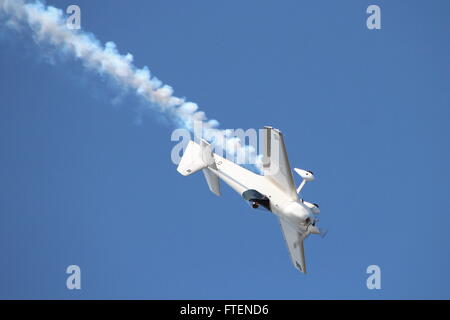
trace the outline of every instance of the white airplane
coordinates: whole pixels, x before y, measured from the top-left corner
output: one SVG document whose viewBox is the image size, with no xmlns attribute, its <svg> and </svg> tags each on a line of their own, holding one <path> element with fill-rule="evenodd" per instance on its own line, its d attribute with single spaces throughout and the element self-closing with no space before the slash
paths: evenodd
<svg viewBox="0 0 450 320">
<path fill-rule="evenodd" d="M 237 192 L 255 208 L 262 207 L 278 216 L 282 230 L 293 264 L 300 271 L 306 274 L 306 267 L 303 241 L 310 234 L 326 234 L 316 226 L 317 219 L 315 217 L 320 211 L 318 205 L 303 200 L 297 196 L 307 182 L 315 179 L 312 172 L 295 168 L 294 171 L 300 175 L 303 180 L 297 189 L 295 185 L 286 151 L 283 136 L 280 131 L 271 127 L 264 127 L 263 160 L 263 175 L 256 174 L 212 152 L 212 148 L 208 142 L 201 140 L 200 144 L 190 141 L 177 168 L 178 172 L 186 176 L 202 170 L 211 191 L 220 196 L 220 188 L 219 179 L 221 179 Z"/>
</svg>

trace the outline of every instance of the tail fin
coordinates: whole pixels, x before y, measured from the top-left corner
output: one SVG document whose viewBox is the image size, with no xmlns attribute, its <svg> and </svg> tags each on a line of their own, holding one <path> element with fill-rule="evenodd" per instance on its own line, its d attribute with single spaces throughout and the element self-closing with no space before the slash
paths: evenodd
<svg viewBox="0 0 450 320">
<path fill-rule="evenodd" d="M 192 141 L 189 142 L 187 147 L 179 164 L 177 170 L 181 175 L 187 176 L 196 172 L 202 169 L 206 179 L 210 190 L 217 195 L 220 195 L 220 189 L 219 178 L 208 167 L 213 169 L 217 169 L 211 147 L 209 143 L 204 140 L 201 140 L 200 145 Z"/>
</svg>

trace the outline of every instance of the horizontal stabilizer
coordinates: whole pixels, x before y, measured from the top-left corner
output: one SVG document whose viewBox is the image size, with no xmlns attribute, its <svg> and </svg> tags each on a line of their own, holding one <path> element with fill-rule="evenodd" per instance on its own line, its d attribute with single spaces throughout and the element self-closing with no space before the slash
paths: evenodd
<svg viewBox="0 0 450 320">
<path fill-rule="evenodd" d="M 211 169 L 207 168 L 205 168 L 201 171 L 203 171 L 204 175 L 210 190 L 212 192 L 218 196 L 220 196 L 220 182 L 218 176 L 214 173 L 213 173 Z"/>
<path fill-rule="evenodd" d="M 176 170 L 182 175 L 187 176 L 196 172 L 208 166 L 203 162 L 200 145 L 190 140 L 181 160 Z"/>
</svg>

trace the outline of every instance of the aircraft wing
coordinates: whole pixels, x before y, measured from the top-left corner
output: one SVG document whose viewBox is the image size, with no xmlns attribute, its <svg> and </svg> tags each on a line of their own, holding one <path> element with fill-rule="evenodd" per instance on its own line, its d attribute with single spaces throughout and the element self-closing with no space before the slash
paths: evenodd
<svg viewBox="0 0 450 320">
<path fill-rule="evenodd" d="M 288 222 L 281 218 L 280 219 L 280 223 L 284 238 L 288 248 L 292 262 L 297 269 L 302 272 L 306 274 L 306 266 L 304 252 L 304 247 L 303 242 L 305 237 Z"/>
<path fill-rule="evenodd" d="M 291 169 L 286 150 L 282 133 L 278 130 L 270 127 L 264 127 L 264 132 L 263 137 L 264 141 L 263 148 L 263 174 L 275 183 L 293 200 L 299 199 L 298 198 Z"/>
</svg>

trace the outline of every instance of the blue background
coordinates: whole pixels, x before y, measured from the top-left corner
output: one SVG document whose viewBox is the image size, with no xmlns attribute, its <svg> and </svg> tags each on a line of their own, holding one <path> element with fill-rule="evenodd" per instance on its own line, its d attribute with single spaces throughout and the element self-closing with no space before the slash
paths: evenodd
<svg viewBox="0 0 450 320">
<path fill-rule="evenodd" d="M 330 230 L 325 240 L 313 235 L 305 241 L 308 275 L 299 274 L 292 265 L 275 216 L 251 209 L 224 184 L 221 198 L 210 193 L 201 174 L 183 178 L 170 160 L 172 124 L 155 113 L 141 117 L 142 101 L 117 89 L 110 81 L 88 71 L 72 58 L 57 57 L 47 48 L 38 48 L 29 36 L 0 28 L 0 298 L 77 298 L 311 299 L 450 298 L 450 215 L 449 178 L 450 54 L 449 1 L 144 1 L 76 1 L 82 11 L 82 28 L 95 34 L 102 41 L 115 41 L 121 53 L 132 52 L 137 66 L 148 65 L 154 74 L 175 88 L 175 93 L 198 103 L 210 118 L 219 119 L 222 128 L 259 128 L 268 124 L 283 130 L 292 166 L 313 170 L 317 180 L 304 188 L 304 199 L 321 204 L 321 225 Z M 74 263 L 82 267 L 82 290 L 66 290 L 66 267 Z M 374 263 L 382 267 L 381 291 L 366 289 L 366 267 Z M 366 8 L 371 4 L 381 5 L 382 30 L 366 29 Z M 65 8 L 74 1 L 48 1 L 59 8 Z"/>
</svg>

